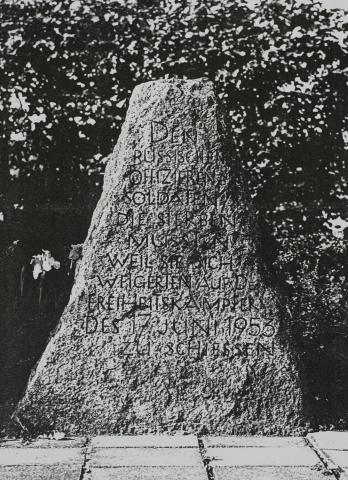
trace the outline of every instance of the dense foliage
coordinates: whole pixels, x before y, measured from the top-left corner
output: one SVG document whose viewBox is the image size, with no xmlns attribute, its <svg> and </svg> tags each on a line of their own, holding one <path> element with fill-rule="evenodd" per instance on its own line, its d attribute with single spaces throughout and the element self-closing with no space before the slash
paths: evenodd
<svg viewBox="0 0 348 480">
<path fill-rule="evenodd" d="M 55 256 L 63 247 L 83 240 L 92 210 L 100 191 L 105 158 L 115 145 L 125 114 L 132 89 L 138 83 L 166 76 L 194 77 L 206 76 L 214 81 L 219 96 L 230 114 L 234 151 L 245 170 L 250 192 L 260 215 L 264 236 L 272 236 L 277 242 L 273 249 L 265 242 L 264 254 L 273 265 L 273 272 L 293 296 L 288 310 L 298 323 L 299 336 L 316 349 L 328 348 L 321 341 L 328 328 L 346 322 L 347 258 L 343 227 L 347 218 L 347 161 L 348 61 L 347 20 L 342 12 L 325 10 L 320 3 L 278 0 L 264 0 L 252 8 L 244 0 L 166 1 L 67 0 L 31 1 L 16 0 L 1 3 L 0 58 L 0 243 L 3 250 L 19 239 L 27 255 L 37 254 L 41 248 L 50 248 Z"/>
</svg>

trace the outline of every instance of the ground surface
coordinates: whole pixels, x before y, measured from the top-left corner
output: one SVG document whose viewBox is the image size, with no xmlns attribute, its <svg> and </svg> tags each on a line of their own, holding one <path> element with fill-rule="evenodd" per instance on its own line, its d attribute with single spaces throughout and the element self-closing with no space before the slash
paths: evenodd
<svg viewBox="0 0 348 480">
<path fill-rule="evenodd" d="M 298 437 L 205 436 L 198 438 L 192 435 L 99 436 L 91 438 L 74 438 L 57 440 L 39 439 L 26 443 L 15 440 L 4 440 L 0 445 L 0 477 L 4 480 L 110 480 L 116 479 L 129 480 L 235 480 L 323 480 L 327 478 L 348 479 L 348 432 L 321 432 L 310 434 L 306 438 Z"/>
</svg>

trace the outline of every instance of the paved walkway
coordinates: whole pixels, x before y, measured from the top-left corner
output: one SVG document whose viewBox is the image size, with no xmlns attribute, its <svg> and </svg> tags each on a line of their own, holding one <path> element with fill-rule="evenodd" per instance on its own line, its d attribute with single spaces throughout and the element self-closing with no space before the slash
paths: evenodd
<svg viewBox="0 0 348 480">
<path fill-rule="evenodd" d="M 198 438 L 192 435 L 97 436 L 90 439 L 84 438 L 76 438 L 57 440 L 38 439 L 26 445 L 18 441 L 7 440 L 0 443 L 0 479 L 5 480 L 191 480 L 302 480 L 348 479 L 348 432 L 322 432 L 309 435 L 305 438 L 299 437 L 254 437 L 232 436 L 209 436 Z"/>
</svg>

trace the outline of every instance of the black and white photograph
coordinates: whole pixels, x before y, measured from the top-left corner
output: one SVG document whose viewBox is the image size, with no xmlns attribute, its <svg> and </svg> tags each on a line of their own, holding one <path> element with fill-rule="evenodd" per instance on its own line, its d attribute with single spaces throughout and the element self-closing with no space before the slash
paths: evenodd
<svg viewBox="0 0 348 480">
<path fill-rule="evenodd" d="M 348 480 L 348 0 L 0 0 L 0 479 L 11 480 Z"/>
</svg>

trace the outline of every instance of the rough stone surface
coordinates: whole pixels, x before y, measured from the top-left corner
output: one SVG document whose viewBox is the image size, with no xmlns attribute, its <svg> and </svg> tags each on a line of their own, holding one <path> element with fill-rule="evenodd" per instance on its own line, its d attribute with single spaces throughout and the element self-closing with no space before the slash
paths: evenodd
<svg viewBox="0 0 348 480">
<path fill-rule="evenodd" d="M 240 170 L 226 139 L 226 129 L 211 82 L 202 79 L 190 81 L 166 80 L 146 83 L 135 88 L 119 140 L 106 168 L 103 193 L 93 216 L 68 306 L 29 382 L 26 393 L 16 412 L 23 423 L 41 429 L 50 427 L 73 433 L 136 433 L 177 430 L 198 431 L 203 427 L 212 433 L 275 433 L 294 429 L 301 419 L 302 397 L 295 359 L 289 347 L 289 327 L 277 294 L 271 287 L 259 256 L 255 217 L 245 197 Z"/>
</svg>

